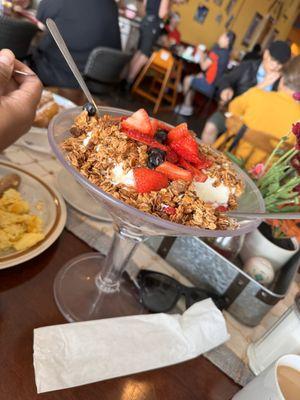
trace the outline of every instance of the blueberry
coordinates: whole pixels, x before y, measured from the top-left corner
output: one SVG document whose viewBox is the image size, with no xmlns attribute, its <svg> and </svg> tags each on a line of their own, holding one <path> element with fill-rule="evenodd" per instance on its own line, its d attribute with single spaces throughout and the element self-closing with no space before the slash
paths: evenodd
<svg viewBox="0 0 300 400">
<path fill-rule="evenodd" d="M 168 133 L 166 131 L 162 130 L 158 130 L 155 135 L 155 140 L 163 144 L 166 143 L 167 139 L 167 137 Z"/>
<path fill-rule="evenodd" d="M 83 107 L 84 110 L 87 111 L 89 116 L 93 116 L 95 115 L 97 111 L 94 105 L 93 104 L 88 102 L 89 103 L 86 103 Z"/>
<path fill-rule="evenodd" d="M 162 164 L 165 160 L 166 156 L 166 152 L 162 150 L 155 148 L 153 148 L 149 150 L 148 155 L 148 159 L 147 166 L 151 169 L 153 169 L 157 167 Z"/>
</svg>

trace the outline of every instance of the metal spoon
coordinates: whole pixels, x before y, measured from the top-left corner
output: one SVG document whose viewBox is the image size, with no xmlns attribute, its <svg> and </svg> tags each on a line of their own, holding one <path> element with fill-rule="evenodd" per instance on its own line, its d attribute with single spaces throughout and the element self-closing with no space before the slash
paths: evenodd
<svg viewBox="0 0 300 400">
<path fill-rule="evenodd" d="M 73 58 L 70 53 L 63 38 L 62 37 L 55 22 L 51 19 L 47 17 L 46 24 L 48 28 L 63 56 L 74 76 L 84 93 L 89 102 L 93 104 L 97 111 L 97 106 L 84 80 L 81 75 L 81 74 L 76 65 Z"/>
<path fill-rule="evenodd" d="M 239 212 L 231 211 L 226 214 L 229 216 L 235 218 L 240 218 L 253 220 L 254 219 L 260 219 L 262 220 L 267 219 L 288 220 L 300 220 L 300 213 L 294 213 L 290 212 L 284 213 L 266 213 L 268 212 L 262 213 L 255 213 Z"/>
<path fill-rule="evenodd" d="M 17 70 L 14 70 L 13 73 L 17 75 L 26 76 L 36 76 L 36 74 L 34 73 L 25 72 Z"/>
</svg>

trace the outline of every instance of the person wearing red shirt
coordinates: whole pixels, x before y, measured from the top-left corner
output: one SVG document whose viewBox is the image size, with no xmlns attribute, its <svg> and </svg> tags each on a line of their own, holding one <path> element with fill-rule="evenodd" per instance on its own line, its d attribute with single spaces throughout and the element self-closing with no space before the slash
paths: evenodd
<svg viewBox="0 0 300 400">
<path fill-rule="evenodd" d="M 184 116 L 191 116 L 193 113 L 193 108 L 192 104 L 194 99 L 195 92 L 199 92 L 209 98 L 213 97 L 217 81 L 226 69 L 231 51 L 235 40 L 235 33 L 231 31 L 227 31 L 220 36 L 217 43 L 208 54 L 200 54 L 200 65 L 202 72 L 196 76 L 192 75 L 185 77 L 183 83 L 184 100 L 182 104 L 176 106 L 175 111 L 177 113 Z M 199 49 L 197 53 L 200 53 Z"/>
<path fill-rule="evenodd" d="M 176 12 L 172 12 L 170 16 L 169 22 L 165 27 L 166 33 L 167 31 L 167 36 L 169 44 L 170 47 L 174 45 L 179 45 L 181 41 L 181 35 L 178 29 L 177 28 L 179 24 L 180 20 L 180 14 Z"/>
</svg>

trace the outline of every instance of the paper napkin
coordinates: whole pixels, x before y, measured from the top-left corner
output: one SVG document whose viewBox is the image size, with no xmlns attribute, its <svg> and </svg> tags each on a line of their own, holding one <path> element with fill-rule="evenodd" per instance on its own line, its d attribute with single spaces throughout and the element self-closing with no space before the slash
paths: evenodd
<svg viewBox="0 0 300 400">
<path fill-rule="evenodd" d="M 77 386 L 167 366 L 191 359 L 225 342 L 229 337 L 223 315 L 216 307 L 210 298 L 195 304 L 181 315 L 153 314 L 132 316 L 66 324 L 39 328 L 34 330 L 34 363 L 36 386 L 39 393 Z"/>
</svg>

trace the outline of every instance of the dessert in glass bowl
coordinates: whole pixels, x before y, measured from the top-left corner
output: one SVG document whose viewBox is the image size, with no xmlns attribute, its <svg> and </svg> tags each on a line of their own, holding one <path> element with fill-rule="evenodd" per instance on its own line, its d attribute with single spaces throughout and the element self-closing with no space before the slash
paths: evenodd
<svg viewBox="0 0 300 400">
<path fill-rule="evenodd" d="M 58 160 L 112 217 L 115 232 L 112 244 L 106 257 L 96 252 L 81 255 L 65 264 L 56 277 L 54 284 L 54 293 L 57 306 L 68 321 L 78 321 L 141 313 L 143 308 L 136 298 L 136 289 L 133 283 L 124 278 L 123 273 L 137 245 L 149 236 L 196 236 L 201 237 L 234 236 L 250 232 L 260 224 L 259 220 L 232 220 L 226 214 L 226 210 L 235 208 L 239 211 L 264 212 L 264 201 L 257 187 L 247 174 L 229 162 L 226 157 L 211 148 L 197 143 L 192 133 L 184 123 L 175 128 L 149 117 L 142 109 L 135 113 L 124 110 L 100 106 L 96 112 L 92 105 L 87 105 L 83 112 L 79 107 L 63 111 L 50 122 L 48 133 L 49 142 Z"/>
<path fill-rule="evenodd" d="M 236 229 L 238 222 L 226 215 L 225 211 L 237 208 L 237 201 L 243 191 L 243 182 L 227 157 L 208 146 L 197 142 L 194 132 L 188 130 L 187 124 L 183 123 L 173 128 L 154 119 L 150 119 L 146 111 L 141 108 L 129 117 L 117 118 L 106 115 L 99 117 L 84 110 L 76 117 L 70 132 L 72 136 L 61 143 L 69 163 L 91 182 L 116 198 L 142 211 L 163 219 L 190 226 L 213 230 Z"/>
</svg>

